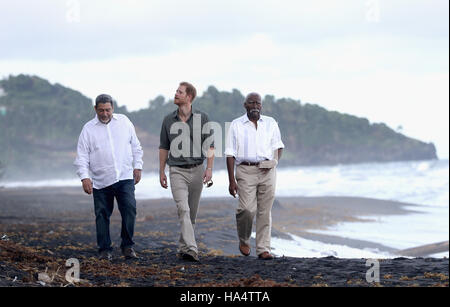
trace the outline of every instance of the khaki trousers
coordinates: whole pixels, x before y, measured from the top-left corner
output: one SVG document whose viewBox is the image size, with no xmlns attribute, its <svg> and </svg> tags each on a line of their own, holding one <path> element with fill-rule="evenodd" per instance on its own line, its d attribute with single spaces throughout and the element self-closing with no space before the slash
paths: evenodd
<svg viewBox="0 0 450 307">
<path fill-rule="evenodd" d="M 237 231 L 240 242 L 249 245 L 254 217 L 256 216 L 256 253 L 258 255 L 266 251 L 270 252 L 271 230 L 271 225 L 272 221 L 271 212 L 275 196 L 276 176 L 276 167 L 269 170 L 260 169 L 256 166 L 238 165 L 236 169 L 236 178 L 238 187 L 239 203 L 236 213 Z"/>
<path fill-rule="evenodd" d="M 203 165 L 201 165 L 189 169 L 173 166 L 169 167 L 169 175 L 172 194 L 178 210 L 178 216 L 181 229 L 181 233 L 179 241 L 179 248 L 178 252 L 183 253 L 190 251 L 198 252 L 198 250 L 194 234 L 195 224 L 200 198 L 203 187 L 203 177 L 204 169 Z"/>
</svg>

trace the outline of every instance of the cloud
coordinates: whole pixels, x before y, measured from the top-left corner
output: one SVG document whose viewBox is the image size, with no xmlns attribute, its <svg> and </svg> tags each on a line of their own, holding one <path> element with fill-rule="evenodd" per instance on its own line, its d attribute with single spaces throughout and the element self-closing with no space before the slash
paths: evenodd
<svg viewBox="0 0 450 307">
<path fill-rule="evenodd" d="M 0 28 L 9 30 L 0 32 L 0 51 L 1 76 L 20 73 L 35 74 L 78 90 L 92 98 L 101 92 L 109 93 L 132 110 L 146 107 L 149 99 L 161 94 L 171 98 L 179 81 L 186 80 L 195 84 L 200 92 L 213 84 L 221 90 L 239 89 L 243 94 L 252 91 L 319 104 L 329 109 L 366 117 L 375 122 L 385 122 L 394 128 L 401 124 L 406 134 L 423 140 L 438 141 L 448 154 L 448 118 L 448 72 L 449 68 L 448 31 L 448 1 L 426 0 L 271 1 L 267 0 L 226 1 L 193 0 L 188 3 L 174 0 L 130 1 L 125 5 L 120 0 L 43 0 L 38 1 L 18 0 L 0 2 Z M 368 19 L 369 10 L 379 14 L 377 20 Z"/>
<path fill-rule="evenodd" d="M 413 36 L 444 38 L 448 36 L 448 1 L 431 1 L 405 0 L 393 1 L 372 0 L 324 1 L 271 1 L 267 0 L 253 1 L 218 1 L 194 0 L 188 2 L 171 0 L 129 1 L 105 0 L 92 1 L 88 0 L 42 0 L 38 1 L 18 0 L 13 2 L 3 2 L 0 9 L 0 27 L 9 30 L 0 32 L 1 45 L 9 48 L 0 48 L 0 59 L 54 59 L 62 61 L 74 61 L 132 56 L 160 55 L 164 53 L 210 43 L 224 43 L 233 44 L 237 41 L 250 38 L 257 33 L 263 33 L 273 38 L 275 43 L 307 45 L 330 39 L 345 39 L 350 36 L 368 37 L 376 35 Z M 370 23 L 367 19 L 367 12 L 373 4 L 379 5 L 380 23 Z"/>
</svg>

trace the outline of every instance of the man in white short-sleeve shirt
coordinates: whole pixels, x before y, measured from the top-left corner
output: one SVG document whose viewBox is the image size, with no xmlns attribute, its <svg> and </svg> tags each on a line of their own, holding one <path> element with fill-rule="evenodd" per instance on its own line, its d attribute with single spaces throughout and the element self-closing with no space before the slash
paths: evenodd
<svg viewBox="0 0 450 307">
<path fill-rule="evenodd" d="M 256 253 L 260 259 L 269 260 L 274 258 L 270 252 L 271 228 L 271 211 L 275 195 L 276 175 L 276 166 L 281 156 L 284 145 L 281 139 L 280 131 L 277 123 L 272 117 L 261 115 L 262 103 L 260 95 L 256 93 L 250 93 L 246 98 L 244 104 L 247 113 L 232 121 L 227 137 L 225 154 L 227 158 L 227 165 L 229 180 L 229 193 L 234 197 L 239 196 L 239 203 L 236 213 L 237 229 L 239 240 L 239 249 L 244 256 L 250 255 L 250 242 L 253 220 L 256 214 Z M 237 164 L 235 176 L 235 164 Z"/>
</svg>

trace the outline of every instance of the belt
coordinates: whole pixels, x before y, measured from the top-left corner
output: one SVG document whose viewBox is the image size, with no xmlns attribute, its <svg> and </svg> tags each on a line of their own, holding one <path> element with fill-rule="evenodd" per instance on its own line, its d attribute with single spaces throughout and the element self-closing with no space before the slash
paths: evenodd
<svg viewBox="0 0 450 307">
<path fill-rule="evenodd" d="M 241 162 L 240 165 L 253 166 L 258 166 L 259 164 L 259 162 L 249 162 L 243 161 L 245 162 Z"/>
<path fill-rule="evenodd" d="M 203 163 L 198 163 L 200 164 L 194 164 L 178 165 L 174 165 L 177 167 L 188 169 L 190 169 L 198 166 L 202 164 Z"/>
</svg>

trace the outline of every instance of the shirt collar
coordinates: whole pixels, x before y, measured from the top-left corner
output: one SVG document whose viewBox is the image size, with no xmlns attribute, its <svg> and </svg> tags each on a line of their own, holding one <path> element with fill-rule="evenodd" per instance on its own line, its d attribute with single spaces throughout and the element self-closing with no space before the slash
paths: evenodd
<svg viewBox="0 0 450 307">
<path fill-rule="evenodd" d="M 98 119 L 98 115 L 96 115 L 94 120 L 94 124 L 96 125 L 101 123 L 102 125 L 102 122 Z M 113 113 L 111 121 L 112 119 L 117 120 L 118 120 L 118 118 L 116 114 L 114 113 Z"/>
<path fill-rule="evenodd" d="M 243 124 L 244 123 L 250 122 L 250 118 L 249 120 L 248 115 L 246 112 L 242 117 Z M 260 117 L 258 121 L 258 122 L 263 121 L 263 117 L 261 114 Z"/>
<path fill-rule="evenodd" d="M 176 109 L 172 114 L 173 118 L 177 120 L 179 120 L 178 113 L 178 109 Z M 193 114 L 199 114 L 198 110 L 197 110 L 192 107 L 191 110 L 191 118 Z M 190 119 L 189 117 L 188 121 Z"/>
</svg>

